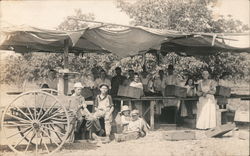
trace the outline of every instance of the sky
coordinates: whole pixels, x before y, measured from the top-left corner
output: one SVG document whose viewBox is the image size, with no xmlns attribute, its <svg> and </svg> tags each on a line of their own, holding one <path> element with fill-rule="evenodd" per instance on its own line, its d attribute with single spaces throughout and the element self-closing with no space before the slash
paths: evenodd
<svg viewBox="0 0 250 156">
<path fill-rule="evenodd" d="M 80 8 L 84 13 L 94 13 L 97 21 L 101 21 L 106 22 L 120 24 L 129 25 L 130 18 L 123 12 L 120 11 L 120 9 L 116 8 L 116 0 L 86 0 L 78 1 L 74 0 L 68 1 L 45 0 L 41 1 L 36 0 L 30 1 L 1 1 L 0 3 L 1 17 L 1 24 L 9 24 L 20 25 L 22 24 L 34 26 L 42 28 L 54 29 L 69 15 L 74 14 L 74 9 Z M 223 15 L 232 14 L 233 18 L 238 19 L 242 21 L 246 24 L 249 24 L 249 0 L 219 0 L 214 10 L 215 14 L 214 18 L 218 16 L 215 15 Z"/>
</svg>

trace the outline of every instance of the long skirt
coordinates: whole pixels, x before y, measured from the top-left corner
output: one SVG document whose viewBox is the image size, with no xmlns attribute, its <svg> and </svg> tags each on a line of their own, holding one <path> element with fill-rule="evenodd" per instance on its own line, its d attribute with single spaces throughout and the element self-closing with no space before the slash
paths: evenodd
<svg viewBox="0 0 250 156">
<path fill-rule="evenodd" d="M 201 129 L 207 129 L 216 127 L 216 101 L 213 95 L 208 95 L 205 97 L 200 97 L 198 102 L 197 105 L 197 117 L 196 128 Z"/>
</svg>

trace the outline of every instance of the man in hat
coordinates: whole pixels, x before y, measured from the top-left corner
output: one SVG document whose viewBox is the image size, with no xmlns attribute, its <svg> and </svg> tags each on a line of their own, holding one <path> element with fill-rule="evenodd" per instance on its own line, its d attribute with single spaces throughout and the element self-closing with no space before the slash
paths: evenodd
<svg viewBox="0 0 250 156">
<path fill-rule="evenodd" d="M 46 88 L 43 86 L 48 86 L 49 88 L 57 90 L 58 83 L 57 74 L 56 76 L 57 72 L 55 70 L 51 69 L 50 71 L 49 69 L 48 76 L 48 77 L 43 80 L 43 84 L 42 82 L 41 88 Z"/>
<path fill-rule="evenodd" d="M 169 66 L 168 64 L 168 70 L 167 68 L 168 74 L 166 78 L 166 85 L 179 85 L 179 81 L 177 76 L 174 72 L 174 66 L 170 64 Z"/>
<path fill-rule="evenodd" d="M 111 82 L 109 78 L 107 76 L 106 71 L 102 69 L 100 72 L 99 79 L 98 77 L 95 81 L 95 83 L 94 87 L 98 89 L 99 89 L 100 85 L 103 84 L 107 84 L 110 90 L 111 86 Z"/>
<path fill-rule="evenodd" d="M 102 130 L 100 128 L 101 127 L 99 122 L 99 118 L 104 118 L 105 129 L 106 135 L 106 142 L 109 142 L 110 140 L 111 127 L 112 117 L 112 113 L 114 110 L 112 99 L 112 98 L 109 94 L 108 96 L 109 85 L 107 84 L 101 84 L 99 88 L 101 93 L 96 97 L 94 105 L 94 109 L 95 111 L 93 115 L 93 119 L 95 122 L 97 126 L 96 128 L 99 127 L 99 129 L 96 130 L 98 131 Z"/>
<path fill-rule="evenodd" d="M 115 70 L 116 76 L 114 76 L 111 80 L 111 94 L 113 98 L 113 96 L 117 96 L 117 95 L 119 88 L 120 85 L 123 85 L 126 79 L 126 77 L 122 75 L 121 76 L 122 71 L 120 67 L 116 67 Z"/>
<path fill-rule="evenodd" d="M 70 142 L 74 142 L 75 138 L 75 133 L 78 133 L 80 129 L 80 127 L 83 121 L 83 116 L 90 116 L 91 114 L 88 110 L 85 101 L 84 97 L 81 95 L 81 91 L 83 87 L 81 83 L 79 82 L 78 82 L 74 84 L 74 93 L 72 96 L 69 108 L 70 124 L 70 134 L 68 140 Z"/>
</svg>

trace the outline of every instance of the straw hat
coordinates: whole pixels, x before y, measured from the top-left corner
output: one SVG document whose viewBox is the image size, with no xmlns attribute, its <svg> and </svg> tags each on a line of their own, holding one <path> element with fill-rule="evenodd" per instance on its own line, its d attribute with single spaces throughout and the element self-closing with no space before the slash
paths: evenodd
<svg viewBox="0 0 250 156">
<path fill-rule="evenodd" d="M 82 84 L 79 82 L 78 82 L 74 84 L 74 88 L 83 88 Z"/>
<path fill-rule="evenodd" d="M 125 111 L 130 111 L 129 107 L 127 105 L 123 105 L 125 106 L 122 106 L 121 111 L 121 113 Z"/>
<path fill-rule="evenodd" d="M 106 86 L 109 90 L 109 85 L 105 83 L 103 83 L 99 85 L 99 88 L 103 88 L 101 87 Z"/>
</svg>

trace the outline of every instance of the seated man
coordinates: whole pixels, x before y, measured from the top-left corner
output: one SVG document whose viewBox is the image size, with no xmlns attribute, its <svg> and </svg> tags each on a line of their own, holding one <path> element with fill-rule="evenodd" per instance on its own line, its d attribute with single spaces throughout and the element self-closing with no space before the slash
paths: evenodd
<svg viewBox="0 0 250 156">
<path fill-rule="evenodd" d="M 71 95 L 77 98 L 73 98 L 70 104 L 72 104 L 69 106 L 70 124 L 70 131 L 68 139 L 69 142 L 74 142 L 75 138 L 75 132 L 78 132 L 83 120 L 83 116 L 90 116 L 90 113 L 86 107 L 88 106 L 85 104 L 85 100 L 83 96 L 81 96 L 81 91 L 83 87 L 81 83 L 79 82 L 74 84 L 74 93 L 75 94 Z"/>
<path fill-rule="evenodd" d="M 106 135 L 106 142 L 109 142 L 110 140 L 111 127 L 112 117 L 112 113 L 114 110 L 112 99 L 112 98 L 109 94 L 108 96 L 109 85 L 105 84 L 101 84 L 100 87 L 101 94 L 97 95 L 94 105 L 95 109 L 95 112 L 91 114 L 90 118 L 87 118 L 88 121 L 95 125 L 96 131 L 100 133 L 102 131 L 101 126 L 99 120 L 99 118 L 104 118 L 105 129 Z M 95 137 L 95 134 L 94 135 Z"/>
</svg>

